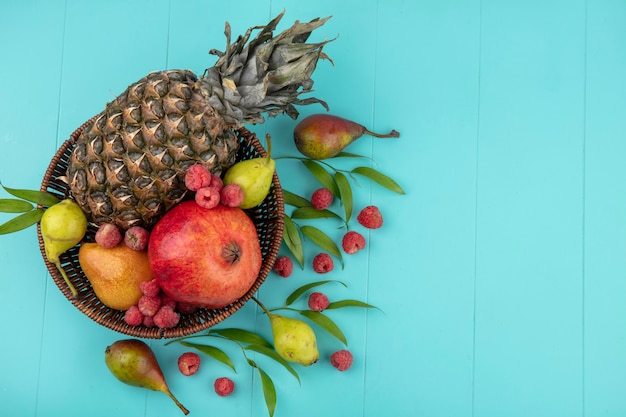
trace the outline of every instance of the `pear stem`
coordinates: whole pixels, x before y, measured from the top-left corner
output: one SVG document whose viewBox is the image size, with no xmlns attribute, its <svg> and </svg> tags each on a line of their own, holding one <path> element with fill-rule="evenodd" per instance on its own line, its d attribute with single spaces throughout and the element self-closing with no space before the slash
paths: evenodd
<svg viewBox="0 0 626 417">
<path fill-rule="evenodd" d="M 73 297 L 77 297 L 78 293 L 76 289 L 69 279 L 69 278 L 63 268 L 61 267 L 60 262 L 56 262 L 55 265 L 69 288 L 73 296 Z"/>
<path fill-rule="evenodd" d="M 380 134 L 373 132 L 370 131 L 366 129 L 364 132 L 365 134 L 379 138 L 398 138 L 400 135 L 398 131 L 394 130 L 393 130 L 387 134 Z"/>
<path fill-rule="evenodd" d="M 272 313 L 268 310 L 264 304 L 259 301 L 256 297 L 252 296 L 251 298 L 262 308 L 269 318 L 270 317 L 272 316 Z"/>
<path fill-rule="evenodd" d="M 266 135 L 267 149 L 267 155 L 266 159 L 269 161 L 271 159 L 272 149 L 271 136 L 268 132 Z"/>
<path fill-rule="evenodd" d="M 164 392 L 175 402 L 175 403 L 182 411 L 185 415 L 188 415 L 189 414 L 189 410 L 184 407 L 182 403 L 180 403 L 174 395 L 168 390 Z"/>
</svg>

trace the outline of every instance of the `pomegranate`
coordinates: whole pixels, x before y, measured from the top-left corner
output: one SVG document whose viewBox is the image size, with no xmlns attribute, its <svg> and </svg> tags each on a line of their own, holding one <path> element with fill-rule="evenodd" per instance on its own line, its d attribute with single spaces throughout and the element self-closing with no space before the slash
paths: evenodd
<svg viewBox="0 0 626 417">
<path fill-rule="evenodd" d="M 151 232 L 148 247 L 148 255 L 151 268 L 163 291 L 174 300 L 208 308 L 222 308 L 237 300 L 249 290 L 258 276 L 263 261 L 257 233 L 254 224 L 243 210 L 220 204 L 211 209 L 203 208 L 194 201 L 186 201 L 175 206 L 158 221 Z"/>
</svg>

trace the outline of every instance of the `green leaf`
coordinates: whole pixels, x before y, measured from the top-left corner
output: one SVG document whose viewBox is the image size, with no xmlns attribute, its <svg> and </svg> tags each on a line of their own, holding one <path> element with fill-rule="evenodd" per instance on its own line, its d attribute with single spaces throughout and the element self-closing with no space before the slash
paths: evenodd
<svg viewBox="0 0 626 417">
<path fill-rule="evenodd" d="M 345 336 L 338 326 L 328 317 L 320 312 L 308 310 L 304 310 L 299 313 L 304 316 L 313 322 L 333 336 L 339 340 L 345 345 L 347 346 L 347 340 Z"/>
<path fill-rule="evenodd" d="M 26 201 L 17 199 L 0 199 L 0 212 L 11 213 L 22 213 L 27 212 L 33 209 L 33 205 Z"/>
<path fill-rule="evenodd" d="M 272 348 L 262 345 L 249 345 L 244 349 L 260 353 L 269 357 L 284 366 L 298 381 L 300 384 L 300 378 L 298 374 L 293 367 Z"/>
<path fill-rule="evenodd" d="M 316 178 L 322 185 L 324 187 L 328 189 L 338 198 L 340 197 L 338 188 L 331 174 L 323 167 L 318 163 L 309 159 L 305 159 L 301 161 L 307 168 Z"/>
<path fill-rule="evenodd" d="M 2 184 L 2 188 L 10 194 L 16 197 L 47 207 L 51 206 L 61 201 L 51 193 L 32 190 L 14 189 L 6 187 Z"/>
<path fill-rule="evenodd" d="M 246 330 L 234 328 L 228 328 L 224 329 L 212 329 L 208 332 L 211 334 L 217 334 L 225 338 L 243 343 L 255 345 L 259 345 L 268 347 L 272 346 L 266 339 L 259 335 L 255 333 Z"/>
<path fill-rule="evenodd" d="M 342 300 L 329 303 L 328 307 L 326 309 L 328 310 L 333 309 L 337 309 L 347 307 L 373 308 L 377 309 L 378 308 L 374 306 L 357 300 L 352 300 L 348 299 L 350 300 Z"/>
<path fill-rule="evenodd" d="M 395 192 L 399 194 L 405 194 L 404 189 L 391 178 L 370 167 L 357 167 L 352 170 L 351 173 L 358 174 L 364 176 L 368 178 L 391 191 Z"/>
<path fill-rule="evenodd" d="M 353 153 L 342 151 L 340 152 L 331 158 L 349 157 L 350 158 L 365 158 L 365 156 Z"/>
<path fill-rule="evenodd" d="M 45 209 L 37 209 L 22 214 L 0 225 L 0 235 L 7 234 L 19 231 L 29 227 L 35 224 L 40 221 Z"/>
<path fill-rule="evenodd" d="M 196 349 L 205 354 L 223 363 L 231 368 L 235 373 L 236 371 L 235 367 L 229 356 L 225 352 L 220 349 L 213 346 L 201 344 L 192 343 L 184 341 L 180 341 L 179 343 L 184 346 L 190 347 Z"/>
<path fill-rule="evenodd" d="M 325 280 L 323 281 L 319 281 L 307 284 L 300 287 L 295 290 L 287 297 L 285 302 L 285 306 L 288 306 L 292 304 L 300 297 L 305 293 L 311 289 L 320 286 L 324 285 L 331 282 L 336 282 L 342 284 L 345 288 L 347 285 L 341 281 L 331 280 Z"/>
<path fill-rule="evenodd" d="M 302 233 L 321 248 L 326 251 L 330 253 L 340 259 L 343 265 L 343 259 L 341 253 L 336 245 L 330 237 L 320 230 L 312 226 L 301 226 L 300 229 Z"/>
<path fill-rule="evenodd" d="M 339 220 L 343 222 L 343 219 L 335 213 L 327 209 L 318 210 L 311 206 L 306 207 L 301 207 L 295 210 L 290 216 L 294 219 L 307 219 L 330 218 L 334 218 Z"/>
<path fill-rule="evenodd" d="M 344 208 L 345 216 L 345 220 L 347 224 L 352 216 L 353 204 L 353 198 L 352 189 L 350 184 L 346 176 L 340 172 L 335 173 L 335 181 L 338 187 L 339 192 L 341 201 Z"/>
<path fill-rule="evenodd" d="M 283 240 L 285 244 L 294 257 L 303 268 L 304 266 L 304 255 L 302 242 L 300 236 L 297 225 L 293 222 L 289 216 L 285 215 L 284 218 L 284 227 Z"/>
<path fill-rule="evenodd" d="M 296 207 L 304 207 L 311 206 L 310 201 L 296 194 L 283 189 L 282 191 L 283 195 L 284 204 Z"/>
<path fill-rule="evenodd" d="M 257 366 L 255 366 L 259 373 L 262 384 L 263 391 L 266 404 L 270 417 L 273 417 L 276 405 L 276 392 L 274 384 L 272 380 L 267 373 Z"/>
</svg>

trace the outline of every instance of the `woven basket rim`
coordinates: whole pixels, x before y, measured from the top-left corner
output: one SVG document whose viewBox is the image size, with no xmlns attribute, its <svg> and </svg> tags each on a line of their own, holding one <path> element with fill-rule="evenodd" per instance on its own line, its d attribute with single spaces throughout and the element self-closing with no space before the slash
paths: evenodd
<svg viewBox="0 0 626 417">
<path fill-rule="evenodd" d="M 256 208 L 247 211 L 258 229 L 270 231 L 267 236 L 259 236 L 259 240 L 268 240 L 260 272 L 252 286 L 243 296 L 226 307 L 219 309 L 201 309 L 189 315 L 181 316 L 181 322 L 178 326 L 168 329 L 159 329 L 158 327 L 130 326 L 123 321 L 123 311 L 114 310 L 101 303 L 95 295 L 76 259 L 66 255 L 77 249 L 79 245 L 71 249 L 61 256 L 61 265 L 74 284 L 80 285 L 78 297 L 73 296 L 56 266 L 47 260 L 40 224 L 37 224 L 37 234 L 41 253 L 45 264 L 56 285 L 65 297 L 69 301 L 81 312 L 97 323 L 114 331 L 131 336 L 150 339 L 163 339 L 187 336 L 207 329 L 223 321 L 242 307 L 256 293 L 271 271 L 281 246 L 284 227 L 284 203 L 281 185 L 277 173 L 274 173 L 270 194 L 267 199 Z M 69 191 L 55 187 L 55 181 L 60 181 L 60 176 L 54 173 L 64 164 L 63 158 L 70 152 L 82 131 L 92 124 L 102 114 L 98 114 L 86 121 L 72 133 L 68 139 L 64 141 L 56 152 L 44 174 L 40 190 L 54 193 L 63 198 L 69 197 Z M 235 131 L 240 141 L 240 148 L 247 146 L 246 151 L 250 151 L 261 157 L 268 155 L 254 133 L 245 128 L 240 128 Z M 74 272 L 74 277 L 70 276 L 70 270 Z M 80 281 L 76 284 L 73 279 Z M 269 206 L 268 200 L 272 200 Z"/>
</svg>

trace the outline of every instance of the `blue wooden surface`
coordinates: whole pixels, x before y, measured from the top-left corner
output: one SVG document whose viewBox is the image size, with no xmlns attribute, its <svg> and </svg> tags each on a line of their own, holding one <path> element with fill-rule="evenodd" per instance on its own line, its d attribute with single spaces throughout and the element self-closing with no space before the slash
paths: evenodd
<svg viewBox="0 0 626 417">
<path fill-rule="evenodd" d="M 408 193 L 402 197 L 364 181 L 355 191 L 355 208 L 376 203 L 385 215 L 385 227 L 367 234 L 368 250 L 346 258 L 346 265 L 323 277 L 347 283 L 324 288 L 331 298 L 355 298 L 374 304 L 384 311 L 342 310 L 329 313 L 345 331 L 356 360 L 349 372 L 337 373 L 328 362 L 328 355 L 342 346 L 323 332 L 319 334 L 321 361 L 311 368 L 300 368 L 301 387 L 285 370 L 268 365 L 278 390 L 277 416 L 626 416 L 626 119 L 626 2 L 619 0 L 457 0 L 235 1 L 231 2 L 158 0 L 64 1 L 4 0 L 0 5 L 0 181 L 16 188 L 38 188 L 48 163 L 61 142 L 128 85 L 151 70 L 186 67 L 200 73 L 215 60 L 207 51 L 224 48 L 223 24 L 228 19 L 236 35 L 250 26 L 263 24 L 285 8 L 287 12 L 279 30 L 296 20 L 332 15 L 316 39 L 340 37 L 326 47 L 336 66 L 321 62 L 315 74 L 315 94 L 329 103 L 333 112 L 383 132 L 394 127 L 402 133 L 400 140 L 361 139 L 348 150 L 372 157 L 371 165 L 398 180 Z M 66 301 L 44 268 L 33 228 L 0 239 L 0 416 L 179 416 L 181 412 L 162 394 L 123 386 L 108 373 L 103 361 L 104 347 L 123 336 L 95 324 Z M 267 415 L 258 378 L 237 358 L 237 374 L 209 359 L 197 375 L 187 378 L 179 374 L 174 363 L 184 348 L 150 340 L 173 391 L 194 415 Z M 268 305 L 278 305 L 294 287 L 320 278 L 308 266 L 285 281 L 271 275 L 258 294 Z M 296 152 L 290 137 L 296 122 L 280 116 L 252 129 L 259 134 L 273 133 L 277 155 Z M 282 160 L 277 167 L 285 188 L 307 195 L 318 186 L 300 165 Z M 252 328 L 267 334 L 267 324 L 254 306 L 248 305 L 220 326 Z M 223 374 L 234 379 L 238 387 L 232 397 L 217 398 L 210 384 Z M 319 107 L 301 108 L 302 115 L 322 111 Z"/>
</svg>

